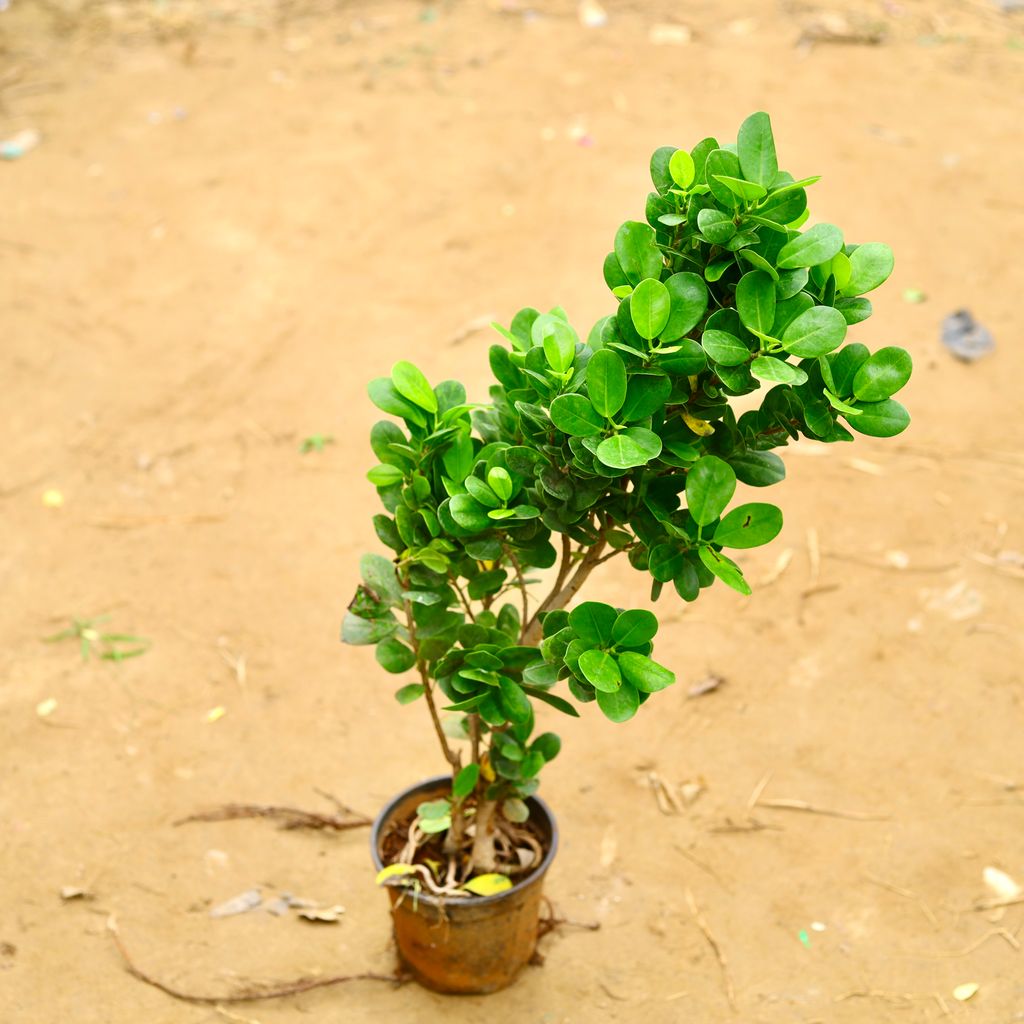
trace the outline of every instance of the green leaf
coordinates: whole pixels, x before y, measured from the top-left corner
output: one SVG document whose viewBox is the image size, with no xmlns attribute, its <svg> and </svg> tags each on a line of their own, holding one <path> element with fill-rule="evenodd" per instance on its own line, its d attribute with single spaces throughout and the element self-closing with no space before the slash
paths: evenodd
<svg viewBox="0 0 1024 1024">
<path fill-rule="evenodd" d="M 395 637 L 389 637 L 378 643 L 376 650 L 376 660 L 388 673 L 399 674 L 409 670 L 416 664 L 416 657 L 412 650 Z"/>
<path fill-rule="evenodd" d="M 486 571 L 475 577 L 469 582 L 468 589 L 469 596 L 474 600 L 481 600 L 488 595 L 495 593 L 505 584 L 508 574 L 505 569 L 495 569 Z"/>
<path fill-rule="evenodd" d="M 612 642 L 613 629 L 617 616 L 616 610 L 604 602 L 588 601 L 580 604 L 569 613 L 569 626 L 579 639 L 591 646 L 607 645 Z"/>
<path fill-rule="evenodd" d="M 586 368 L 587 389 L 592 406 L 602 417 L 611 417 L 621 409 L 626 398 L 627 390 L 627 377 L 625 363 L 617 353 L 608 349 L 601 349 L 592 356 Z M 647 282 L 643 282 L 640 287 L 644 287 Z"/>
<path fill-rule="evenodd" d="M 847 323 L 841 312 L 830 306 L 815 306 L 796 317 L 783 332 L 781 340 L 786 351 L 801 358 L 814 358 L 827 354 L 842 344 L 847 332 Z"/>
<path fill-rule="evenodd" d="M 894 257 L 891 249 L 886 243 L 867 243 L 858 246 L 850 256 L 850 277 L 845 286 L 840 289 L 845 295 L 859 296 L 878 287 L 888 279 L 894 267 Z"/>
<path fill-rule="evenodd" d="M 622 679 L 618 664 L 613 656 L 604 651 L 597 649 L 592 649 L 584 652 L 579 659 L 579 668 L 583 675 L 598 691 L 613 692 L 620 687 Z"/>
<path fill-rule="evenodd" d="M 856 402 L 855 407 L 860 411 L 860 415 L 848 420 L 850 427 L 861 434 L 883 438 L 898 435 L 911 423 L 909 413 L 900 403 L 891 398 L 878 402 Z"/>
<path fill-rule="evenodd" d="M 723 245 L 736 233 L 736 226 L 733 217 L 729 214 L 714 208 L 707 208 L 699 211 L 697 215 L 697 224 L 702 235 L 712 244 Z"/>
<path fill-rule="evenodd" d="M 740 569 L 732 560 L 708 546 L 702 546 L 699 550 L 699 557 L 704 566 L 730 587 L 742 594 L 747 595 L 751 594 L 751 589 L 744 578 Z"/>
<path fill-rule="evenodd" d="M 665 543 L 655 545 L 650 552 L 648 560 L 648 569 L 654 579 L 659 582 L 669 582 L 675 578 L 681 570 L 685 560 L 685 554 L 674 544 Z"/>
<path fill-rule="evenodd" d="M 487 471 L 487 481 L 489 486 L 501 501 L 508 501 L 512 496 L 514 488 L 512 479 L 508 471 L 502 467 L 496 466 Z"/>
<path fill-rule="evenodd" d="M 906 384 L 912 374 L 912 361 L 909 353 L 899 347 L 885 347 L 870 356 L 859 368 L 853 380 L 853 393 L 857 399 L 867 402 L 877 402 L 889 398 Z"/>
<path fill-rule="evenodd" d="M 668 167 L 669 174 L 676 185 L 683 189 L 687 189 L 694 182 L 695 174 L 695 164 L 693 159 L 687 151 L 680 149 L 674 152 L 669 160 Z"/>
<path fill-rule="evenodd" d="M 753 360 L 750 366 L 750 372 L 756 378 L 765 382 L 799 385 L 805 383 L 808 379 L 806 372 L 797 366 L 785 362 L 772 356 L 759 356 Z"/>
<path fill-rule="evenodd" d="M 561 740 L 555 733 L 549 732 L 545 732 L 532 741 L 531 750 L 539 752 L 546 762 L 553 761 L 559 754 L 561 747 Z"/>
<path fill-rule="evenodd" d="M 491 488 L 482 480 L 474 476 L 468 476 L 463 482 L 468 493 L 481 505 L 489 509 L 495 509 L 501 505 L 501 501 Z"/>
<path fill-rule="evenodd" d="M 423 373 L 413 364 L 407 361 L 398 361 L 392 369 L 391 378 L 395 388 L 400 395 L 417 406 L 431 413 L 436 413 L 438 409 L 437 397 Z"/>
<path fill-rule="evenodd" d="M 747 346 L 739 339 L 727 332 L 719 330 L 705 330 L 702 335 L 701 344 L 711 360 L 723 366 L 735 366 L 743 364 L 749 360 L 751 353 Z"/>
<path fill-rule="evenodd" d="M 715 456 L 708 455 L 698 460 L 687 474 L 685 491 L 688 509 L 698 525 L 703 526 L 717 519 L 732 498 L 736 488 L 736 475 L 731 466 Z"/>
<path fill-rule="evenodd" d="M 656 635 L 659 623 L 656 616 L 650 611 L 638 609 L 624 611 L 618 615 L 612 628 L 612 639 L 617 646 L 624 647 L 635 647 L 643 645 L 649 641 Z"/>
<path fill-rule="evenodd" d="M 496 873 L 488 873 L 476 877 L 464 883 L 462 888 L 467 891 L 480 896 L 491 896 L 511 889 L 513 885 L 511 879 L 504 875 Z"/>
<path fill-rule="evenodd" d="M 462 800 L 473 792 L 476 787 L 480 773 L 480 768 L 478 764 L 472 763 L 463 767 L 454 778 L 452 788 L 452 796 L 458 800 Z"/>
<path fill-rule="evenodd" d="M 372 620 L 362 618 L 351 613 L 346 613 L 343 621 L 342 634 L 342 642 L 352 645 L 365 645 L 376 644 L 394 634 L 397 629 L 398 623 L 389 612 L 386 617 Z"/>
<path fill-rule="evenodd" d="M 665 405 L 672 391 L 671 379 L 662 374 L 635 373 L 630 376 L 625 401 L 619 412 L 619 421 L 628 423 L 651 416 Z M 701 365 L 706 361 L 701 354 Z"/>
<path fill-rule="evenodd" d="M 769 486 L 782 481 L 785 477 L 785 465 L 779 456 L 771 452 L 750 451 L 743 454 L 730 457 L 729 463 L 736 473 L 738 480 L 750 486 L 762 487 Z"/>
<path fill-rule="evenodd" d="M 655 231 L 650 225 L 635 221 L 628 221 L 620 226 L 615 236 L 614 250 L 620 266 L 628 281 L 634 285 L 647 278 L 659 279 L 663 263 L 661 251 L 657 248 Z"/>
<path fill-rule="evenodd" d="M 673 672 L 647 657 L 634 652 L 625 652 L 619 656 L 619 666 L 625 679 L 641 692 L 655 693 L 675 683 L 675 676 Z"/>
<path fill-rule="evenodd" d="M 531 705 L 522 687 L 507 676 L 501 675 L 499 679 L 500 706 L 508 719 L 514 723 L 523 723 L 529 720 L 532 713 Z"/>
<path fill-rule="evenodd" d="M 814 226 L 790 241 L 781 249 L 776 259 L 776 265 L 779 270 L 813 266 L 830 261 L 843 247 L 843 238 L 839 229 L 832 224 L 823 223 Z"/>
<path fill-rule="evenodd" d="M 776 293 L 774 281 L 770 275 L 760 270 L 745 273 L 737 285 L 735 297 L 737 310 L 744 326 L 757 334 L 770 334 L 775 317 L 776 307 Z"/>
<path fill-rule="evenodd" d="M 849 325 L 853 325 L 869 318 L 872 314 L 873 309 L 870 301 L 863 298 L 840 298 L 836 300 L 835 307 L 840 310 Z"/>
<path fill-rule="evenodd" d="M 403 705 L 409 704 L 424 695 L 425 689 L 423 685 L 418 683 L 412 683 L 404 686 L 397 690 L 394 695 L 396 700 Z"/>
<path fill-rule="evenodd" d="M 768 189 L 778 176 L 778 165 L 774 140 L 769 115 L 763 112 L 756 112 L 745 119 L 738 132 L 737 147 L 738 158 L 743 175 L 747 180 L 758 183 Z"/>
<path fill-rule="evenodd" d="M 560 317 L 550 314 L 543 314 L 534 321 L 532 329 L 532 336 L 537 344 L 542 346 L 548 365 L 558 373 L 565 373 L 572 367 L 575 357 L 576 346 L 578 339 L 576 333 L 568 323 Z"/>
<path fill-rule="evenodd" d="M 421 427 L 425 427 L 426 421 L 422 411 L 415 405 L 404 398 L 397 390 L 391 378 L 381 377 L 370 381 L 367 388 L 370 399 L 379 408 L 383 411 L 407 420 Z"/>
<path fill-rule="evenodd" d="M 732 209 L 738 205 L 738 198 L 734 192 L 719 179 L 722 177 L 737 178 L 741 176 L 740 164 L 736 154 L 720 148 L 708 154 L 705 171 L 708 185 L 712 193 L 719 203 L 727 209 Z"/>
<path fill-rule="evenodd" d="M 769 275 L 772 279 L 773 283 L 777 284 L 780 280 L 780 276 L 777 270 L 761 255 L 753 249 L 741 249 L 738 254 L 749 263 L 757 270 L 763 271 Z"/>
<path fill-rule="evenodd" d="M 856 416 L 861 414 L 860 410 L 838 398 L 836 394 L 826 387 L 823 391 L 824 396 L 831 407 L 845 414 Z"/>
<path fill-rule="evenodd" d="M 722 518 L 713 536 L 714 542 L 725 547 L 736 548 L 750 548 L 765 544 L 776 538 L 782 527 L 782 514 L 780 509 L 769 503 L 749 503 L 737 507 Z"/>
<path fill-rule="evenodd" d="M 589 399 L 580 394 L 568 394 L 560 396 L 553 401 L 550 408 L 551 420 L 558 429 L 571 436 L 586 437 L 601 433 L 605 425 L 605 419 L 594 407 Z M 600 353 L 595 353 L 594 359 Z"/>
<path fill-rule="evenodd" d="M 404 478 L 404 474 L 402 470 L 396 466 L 385 464 L 380 464 L 369 471 L 366 475 L 369 481 L 378 487 L 386 487 L 401 482 Z"/>
<path fill-rule="evenodd" d="M 459 527 L 472 533 L 477 533 L 490 528 L 492 524 L 484 507 L 468 494 L 458 494 L 449 499 L 448 508 L 452 518 Z"/>
<path fill-rule="evenodd" d="M 651 430 L 640 427 L 629 427 L 624 431 L 602 441 L 595 452 L 597 458 L 605 465 L 615 469 L 627 469 L 645 465 L 658 456 L 662 450 L 661 438 Z"/>
<path fill-rule="evenodd" d="M 767 195 L 767 189 L 761 185 L 740 178 L 724 175 L 716 174 L 712 177 L 727 188 L 742 200 L 746 202 L 753 202 Z"/>
<path fill-rule="evenodd" d="M 574 706 L 563 698 L 551 693 L 544 689 L 536 686 L 524 685 L 521 689 L 535 699 L 539 700 L 572 717 L 579 717 L 579 713 Z"/>
<path fill-rule="evenodd" d="M 597 691 L 597 703 L 599 708 L 608 719 L 617 723 L 625 722 L 634 716 L 639 706 L 639 694 L 635 687 L 628 682 L 624 682 L 615 692 Z"/>
<path fill-rule="evenodd" d="M 725 258 L 706 265 L 704 272 L 704 276 L 708 282 L 717 282 L 724 274 L 727 271 L 735 265 L 733 258 Z"/>
<path fill-rule="evenodd" d="M 688 272 L 673 274 L 664 284 L 670 296 L 670 312 L 668 320 L 660 332 L 662 342 L 672 342 L 684 337 L 700 322 L 706 311 L 709 299 L 706 284 L 699 275 Z"/>
<path fill-rule="evenodd" d="M 630 314 L 637 333 L 646 340 L 651 340 L 658 336 L 668 323 L 671 307 L 671 296 L 665 285 L 652 277 L 640 282 L 633 291 L 630 301 Z"/>
</svg>

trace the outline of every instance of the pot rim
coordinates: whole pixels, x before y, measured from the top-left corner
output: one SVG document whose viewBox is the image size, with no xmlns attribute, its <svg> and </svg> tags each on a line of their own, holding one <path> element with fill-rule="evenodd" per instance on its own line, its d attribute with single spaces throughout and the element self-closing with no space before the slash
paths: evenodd
<svg viewBox="0 0 1024 1024">
<path fill-rule="evenodd" d="M 489 896 L 476 896 L 469 900 L 446 898 L 432 893 L 420 892 L 416 901 L 435 907 L 478 907 L 492 905 L 512 896 L 543 879 L 553 860 L 558 848 L 559 833 L 556 818 L 545 801 L 534 794 L 524 800 L 532 811 L 539 811 L 549 824 L 551 837 L 549 848 L 540 864 L 524 879 L 516 883 L 510 888 Z M 410 795 L 421 789 L 427 790 L 452 781 L 449 773 L 429 777 L 401 791 L 385 804 L 374 820 L 370 835 L 371 856 L 377 871 L 381 871 L 385 866 L 380 856 L 378 841 L 396 806 Z"/>
</svg>

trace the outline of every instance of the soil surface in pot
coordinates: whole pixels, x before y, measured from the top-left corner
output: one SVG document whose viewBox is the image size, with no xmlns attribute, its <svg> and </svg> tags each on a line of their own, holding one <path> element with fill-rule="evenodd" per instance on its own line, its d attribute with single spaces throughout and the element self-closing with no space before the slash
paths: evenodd
<svg viewBox="0 0 1024 1024">
<path fill-rule="evenodd" d="M 496 872 L 507 875 L 517 884 L 529 878 L 542 864 L 550 845 L 542 831 L 531 818 L 523 823 L 513 823 L 503 818 L 499 825 L 500 832 L 510 840 L 499 847 Z M 444 851 L 445 833 L 431 835 L 418 845 L 410 863 L 426 865 L 439 885 L 443 885 L 450 856 Z M 381 857 L 386 866 L 399 862 L 408 844 L 410 829 L 415 818 L 413 813 L 390 823 L 382 838 Z M 465 875 L 464 871 L 472 846 L 472 837 L 468 836 L 460 857 L 456 877 L 460 884 L 470 880 L 473 875 Z"/>
</svg>

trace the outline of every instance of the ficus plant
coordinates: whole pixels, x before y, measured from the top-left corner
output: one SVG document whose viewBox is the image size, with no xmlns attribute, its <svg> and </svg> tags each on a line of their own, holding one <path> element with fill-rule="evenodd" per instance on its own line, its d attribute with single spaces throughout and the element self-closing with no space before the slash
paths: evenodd
<svg viewBox="0 0 1024 1024">
<path fill-rule="evenodd" d="M 525 799 L 537 789 L 539 773 L 560 751 L 558 735 L 534 730 L 538 702 L 572 717 L 591 702 L 611 722 L 627 722 L 654 693 L 674 683 L 673 672 L 651 658 L 659 621 L 652 612 L 587 601 L 566 610 L 594 569 L 617 556 L 652 579 L 651 594 L 691 602 L 718 580 L 744 595 L 751 590 L 731 552 L 769 543 L 783 527 L 780 508 L 763 501 L 733 503 L 738 482 L 761 489 L 784 479 L 784 464 L 774 450 L 804 438 L 823 443 L 852 441 L 854 432 L 879 437 L 895 436 L 908 426 L 908 412 L 892 397 L 911 377 L 911 357 L 901 348 L 847 343 L 847 332 L 873 313 L 868 294 L 890 276 L 894 256 L 885 243 L 852 244 L 834 225 L 808 221 L 807 189 L 819 179 L 780 171 L 768 115 L 757 112 L 741 124 L 736 144 L 705 138 L 690 150 L 664 147 L 653 153 L 645 219 L 620 225 L 602 271 L 617 305 L 581 339 L 563 309 L 520 309 L 489 353 L 494 382 L 487 403 L 469 403 L 463 385 L 450 379 L 432 387 L 419 369 L 405 360 L 368 386 L 371 400 L 392 418 L 375 424 L 369 441 L 379 463 L 368 474 L 386 511 L 373 517 L 377 536 L 392 554 L 364 556 L 361 584 L 342 627 L 346 643 L 376 645 L 376 658 L 387 672 L 417 674 L 395 694 L 402 705 L 422 700 L 454 779 L 449 797 L 422 804 L 395 873 L 412 872 L 418 848 L 432 842 L 446 857 L 416 871 L 433 891 L 460 894 L 495 891 L 536 862 L 516 852 L 530 848 Z M 554 570 L 540 599 L 541 570 Z"/>
</svg>

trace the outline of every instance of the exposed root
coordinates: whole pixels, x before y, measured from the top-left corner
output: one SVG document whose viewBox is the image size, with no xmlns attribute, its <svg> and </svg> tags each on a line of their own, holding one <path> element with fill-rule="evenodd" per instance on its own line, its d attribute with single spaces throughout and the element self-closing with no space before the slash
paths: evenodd
<svg viewBox="0 0 1024 1024">
<path fill-rule="evenodd" d="M 391 974 L 382 974 L 367 972 L 319 977 L 304 977 L 280 984 L 258 983 L 223 994 L 208 994 L 191 992 L 171 986 L 138 967 L 129 954 L 120 936 L 115 918 L 111 917 L 107 923 L 108 930 L 127 970 L 133 977 L 175 999 L 185 1002 L 210 1005 L 231 1004 L 285 997 L 353 981 L 363 980 L 388 982 L 397 985 L 409 980 L 407 976 L 399 973 Z"/>
<path fill-rule="evenodd" d="M 347 807 L 331 795 L 318 790 L 321 794 L 334 803 L 337 809 L 337 814 L 324 814 L 286 806 L 257 804 L 229 803 L 208 811 L 195 813 L 174 822 L 175 826 L 196 822 L 207 822 L 256 818 L 265 818 L 279 821 L 283 830 L 304 829 L 339 831 L 370 826 L 373 820 Z"/>
</svg>

